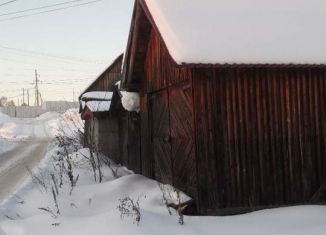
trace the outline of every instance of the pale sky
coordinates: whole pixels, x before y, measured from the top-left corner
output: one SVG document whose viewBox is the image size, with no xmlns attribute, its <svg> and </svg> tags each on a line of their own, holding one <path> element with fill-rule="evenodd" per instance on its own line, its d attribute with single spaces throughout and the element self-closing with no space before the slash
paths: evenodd
<svg viewBox="0 0 326 235">
<path fill-rule="evenodd" d="M 30 104 L 34 104 L 34 91 L 32 82 L 35 78 L 35 69 L 37 69 L 41 79 L 40 91 L 44 100 L 73 100 L 73 90 L 75 90 L 75 98 L 93 80 L 119 55 L 124 52 L 126 46 L 134 0 L 104 0 L 81 6 L 48 13 L 15 19 L 8 19 L 13 17 L 90 2 L 95 0 L 81 0 L 65 5 L 12 15 L 1 16 L 7 13 L 33 8 L 72 1 L 73 0 L 20 0 L 1 6 L 2 3 L 8 2 L 8 0 L 0 0 L 0 95 L 10 97 L 17 103 L 17 99 L 22 99 L 22 88 L 30 89 Z"/>
</svg>

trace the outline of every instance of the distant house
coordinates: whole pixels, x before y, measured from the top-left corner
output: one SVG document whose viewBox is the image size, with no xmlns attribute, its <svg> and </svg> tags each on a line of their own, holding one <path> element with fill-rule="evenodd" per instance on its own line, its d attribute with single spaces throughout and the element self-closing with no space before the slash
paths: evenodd
<svg viewBox="0 0 326 235">
<path fill-rule="evenodd" d="M 140 153 L 134 159 L 138 164 L 141 173 L 166 183 L 171 183 L 187 193 L 195 199 L 198 212 L 202 214 L 229 214 L 276 206 L 309 203 L 313 197 L 318 201 L 317 192 L 326 179 L 326 30 L 321 24 L 326 21 L 325 6 L 313 1 L 281 2 L 251 1 L 247 2 L 223 0 L 214 1 L 162 0 L 136 0 L 128 43 L 124 61 L 122 86 L 125 90 L 139 92 L 141 98 L 140 119 L 140 142 Z"/>
<path fill-rule="evenodd" d="M 0 111 L 12 117 L 23 118 L 35 118 L 47 112 L 54 112 L 63 113 L 69 109 L 73 109 L 78 108 L 78 102 L 60 101 L 44 101 L 41 106 L 14 106 L 2 107 Z"/>
<path fill-rule="evenodd" d="M 76 108 L 78 108 L 78 102 L 59 101 L 44 101 L 42 105 L 42 110 L 46 111 L 47 112 L 54 112 L 63 113 L 69 109 Z"/>
</svg>

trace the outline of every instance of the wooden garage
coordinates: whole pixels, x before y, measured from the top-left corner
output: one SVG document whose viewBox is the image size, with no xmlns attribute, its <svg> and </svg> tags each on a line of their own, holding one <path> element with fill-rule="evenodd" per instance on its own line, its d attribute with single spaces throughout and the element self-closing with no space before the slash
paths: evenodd
<svg viewBox="0 0 326 235">
<path fill-rule="evenodd" d="M 257 3 L 255 7 L 232 6 L 226 1 L 182 1 L 136 0 L 124 65 L 122 87 L 127 90 L 139 92 L 141 97 L 140 122 L 140 153 L 139 162 L 141 173 L 166 183 L 171 183 L 195 198 L 198 214 L 232 214 L 270 207 L 321 202 L 322 198 L 316 194 L 325 181 L 326 177 L 326 57 L 321 41 L 301 32 L 305 30 L 313 35 L 326 35 L 325 30 L 320 28 L 314 31 L 305 24 L 300 17 L 300 11 L 287 11 L 280 6 L 272 6 L 274 11 L 285 21 L 274 20 L 268 10 L 269 4 Z M 294 22 L 285 20 L 290 15 L 303 29 L 292 28 Z M 300 44 L 311 42 L 311 47 L 300 48 Z M 228 20 L 235 25 L 223 26 L 223 22 Z M 257 18 L 260 25 L 256 25 L 249 20 Z M 250 15 L 247 21 L 240 17 L 244 15 Z M 259 18 L 265 9 L 266 16 Z M 241 37 L 237 37 L 237 31 L 242 32 Z M 189 28 L 198 33 L 192 35 Z M 250 34 L 251 30 L 260 33 Z M 222 4 L 220 10 L 216 4 Z"/>
<path fill-rule="evenodd" d="M 81 106 L 80 111 L 82 119 L 85 120 L 85 127 L 84 142 L 86 147 L 89 147 L 108 156 L 116 162 L 128 167 L 136 173 L 141 173 L 140 156 L 140 115 L 136 112 L 129 112 L 124 109 L 121 101 L 122 95 L 119 89 L 119 84 L 121 77 L 121 72 L 123 55 L 120 55 L 99 77 L 92 82 L 90 86 L 81 94 L 79 98 Z"/>
<path fill-rule="evenodd" d="M 124 111 L 121 105 L 118 89 L 115 85 L 121 78 L 121 70 L 123 55 L 120 55 L 101 75 L 90 84 L 80 96 L 79 98 L 81 106 L 80 109 L 82 119 L 85 120 L 85 128 L 84 141 L 85 145 L 105 154 L 109 156 L 116 161 L 120 161 L 119 134 L 119 118 L 122 112 Z"/>
</svg>

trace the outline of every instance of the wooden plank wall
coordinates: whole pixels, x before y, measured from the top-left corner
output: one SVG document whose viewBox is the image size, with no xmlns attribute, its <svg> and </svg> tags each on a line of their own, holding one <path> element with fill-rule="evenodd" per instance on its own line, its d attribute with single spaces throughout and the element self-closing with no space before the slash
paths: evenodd
<svg viewBox="0 0 326 235">
<path fill-rule="evenodd" d="M 159 36 L 155 32 L 143 11 L 138 9 L 135 19 L 133 37 L 131 41 L 131 55 L 128 61 L 128 80 L 130 87 L 140 91 L 141 95 L 140 129 L 141 149 L 141 173 L 154 177 L 153 146 L 153 132 L 151 122 L 153 118 L 153 103 L 150 99 L 161 93 L 167 92 L 167 105 L 171 104 L 169 91 L 182 82 L 189 82 L 193 97 L 193 112 L 196 160 L 192 160 L 197 173 L 198 207 L 200 213 L 209 214 L 231 209 L 255 209 L 264 207 L 285 205 L 308 202 L 319 187 L 326 179 L 326 70 L 321 68 L 303 67 L 234 67 L 208 68 L 176 67 Z M 127 131 L 121 135 L 128 135 L 128 119 L 121 124 Z M 168 113 L 173 110 L 168 106 Z"/>
<path fill-rule="evenodd" d="M 153 161 L 152 136 L 152 130 L 150 121 L 152 117 L 152 111 L 150 105 L 151 94 L 155 93 L 186 80 L 190 79 L 191 75 L 191 69 L 180 69 L 175 67 L 166 49 L 162 43 L 158 35 L 152 30 L 147 48 L 147 52 L 141 84 L 141 109 L 140 113 L 141 119 L 141 156 L 142 174 L 143 174 L 149 177 L 154 177 Z"/>
<path fill-rule="evenodd" d="M 98 128 L 97 129 L 97 133 L 94 133 L 95 137 L 97 135 L 95 146 L 97 150 L 98 151 L 105 154 L 107 156 L 114 161 L 119 163 L 120 161 L 119 137 L 119 124 L 118 126 L 119 120 L 119 116 L 113 114 L 103 113 L 104 114 L 98 113 L 100 114 L 96 114 Z"/>
<path fill-rule="evenodd" d="M 147 54 L 145 64 L 145 76 L 143 76 L 147 79 L 142 81 L 144 93 L 152 93 L 168 87 L 181 82 L 189 80 L 191 77 L 191 69 L 185 68 L 177 68 L 174 63 L 165 47 L 158 36 L 153 29 L 151 32 L 150 39 L 148 46 Z"/>
<path fill-rule="evenodd" d="M 91 144 L 90 141 L 91 125 L 91 121 L 92 120 L 89 119 L 85 120 L 84 129 L 84 137 L 83 141 L 84 141 L 83 145 L 85 146 L 89 146 Z"/>
<path fill-rule="evenodd" d="M 134 172 L 138 174 L 141 173 L 141 161 L 140 144 L 141 140 L 140 131 L 140 117 L 138 113 L 136 112 L 129 112 L 128 115 L 128 154 L 129 158 L 128 165 Z"/>
<path fill-rule="evenodd" d="M 120 81 L 121 75 L 122 57 L 121 58 L 119 57 L 115 63 L 115 64 L 112 65 L 109 70 L 103 73 L 100 78 L 97 79 L 86 91 L 86 92 L 95 91 L 108 91 L 113 89 L 114 83 L 116 83 L 119 79 Z"/>
<path fill-rule="evenodd" d="M 194 69 L 194 100 L 197 143 L 198 179 L 201 212 L 205 213 L 223 208 L 236 208 L 285 205 L 308 202 L 319 187 L 326 179 L 326 70 L 321 68 L 275 68 L 242 68 Z"/>
<path fill-rule="evenodd" d="M 119 116 L 119 139 L 120 157 L 120 161 L 122 165 L 128 166 L 129 157 L 128 156 L 128 115 L 123 115 Z"/>
<path fill-rule="evenodd" d="M 91 115 L 89 119 L 85 120 L 85 125 L 84 142 L 84 146 L 87 147 L 93 147 L 95 144 L 95 124 L 96 120 L 94 116 L 95 115 Z"/>
<path fill-rule="evenodd" d="M 141 164 L 142 174 L 148 177 L 153 178 L 154 174 L 153 169 L 153 163 L 152 154 L 153 156 L 151 145 L 151 129 L 149 121 L 150 117 L 149 116 L 149 108 L 150 110 L 148 96 L 147 94 L 143 94 L 140 98 L 140 104 L 141 108 L 140 115 L 140 121 L 141 129 L 140 127 L 141 145 L 140 144 L 141 152 Z"/>
<path fill-rule="evenodd" d="M 124 114 L 119 115 L 119 136 L 120 160 L 119 162 L 135 172 L 136 173 L 141 173 L 142 166 L 141 155 L 141 146 L 140 148 L 141 142 L 140 117 L 138 113 L 134 112 L 124 112 Z"/>
</svg>

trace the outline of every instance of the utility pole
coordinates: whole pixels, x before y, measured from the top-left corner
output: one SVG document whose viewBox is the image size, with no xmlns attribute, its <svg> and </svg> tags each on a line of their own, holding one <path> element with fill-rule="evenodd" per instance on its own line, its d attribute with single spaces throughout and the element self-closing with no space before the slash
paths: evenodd
<svg viewBox="0 0 326 235">
<path fill-rule="evenodd" d="M 73 102 L 75 102 L 75 89 L 73 87 Z"/>
<path fill-rule="evenodd" d="M 29 89 L 27 89 L 27 100 L 28 104 L 27 102 L 28 106 L 30 106 L 29 97 Z"/>
<path fill-rule="evenodd" d="M 23 88 L 23 106 L 25 103 L 25 88 Z"/>
<path fill-rule="evenodd" d="M 39 95 L 41 103 L 39 104 L 43 105 L 43 99 L 41 93 L 39 93 Z"/>
<path fill-rule="evenodd" d="M 38 76 L 36 68 L 35 70 L 35 101 L 37 106 L 39 106 L 39 97 L 38 82 Z"/>
</svg>

